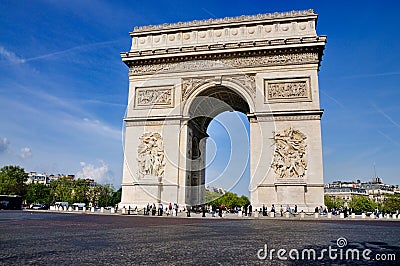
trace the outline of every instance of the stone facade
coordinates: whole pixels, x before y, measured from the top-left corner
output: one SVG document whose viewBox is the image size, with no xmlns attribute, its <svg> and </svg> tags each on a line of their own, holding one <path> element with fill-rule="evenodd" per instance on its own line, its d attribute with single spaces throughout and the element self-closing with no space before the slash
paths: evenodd
<svg viewBox="0 0 400 266">
<path fill-rule="evenodd" d="M 247 114 L 250 122 L 250 199 L 253 206 L 297 204 L 299 210 L 311 211 L 317 206 L 323 205 L 323 177 L 320 120 L 323 112 L 320 108 L 318 82 L 318 73 L 326 40 L 326 36 L 318 36 L 315 29 L 317 16 L 312 10 L 220 19 L 140 27 L 131 32 L 132 44 L 129 52 L 121 53 L 122 60 L 129 68 L 129 102 L 125 119 L 126 125 L 122 199 L 121 206 L 141 206 L 156 202 L 192 205 L 203 203 L 205 184 L 205 143 L 207 126 L 214 117 L 224 111 L 239 111 Z"/>
</svg>

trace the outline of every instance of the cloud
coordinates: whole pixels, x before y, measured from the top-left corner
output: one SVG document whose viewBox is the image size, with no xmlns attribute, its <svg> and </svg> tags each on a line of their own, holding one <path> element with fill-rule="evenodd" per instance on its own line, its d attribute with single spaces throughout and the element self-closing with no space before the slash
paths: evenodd
<svg viewBox="0 0 400 266">
<path fill-rule="evenodd" d="M 0 154 L 3 153 L 7 153 L 5 152 L 9 151 L 9 145 L 10 143 L 8 139 L 4 137 L 2 138 L 0 138 Z"/>
<path fill-rule="evenodd" d="M 19 156 L 24 159 L 28 159 L 28 158 L 32 157 L 32 152 L 30 148 L 29 147 L 25 147 L 20 150 L 20 154 Z"/>
<path fill-rule="evenodd" d="M 0 46 L 0 59 L 2 59 L 7 62 L 13 64 L 18 64 L 25 63 L 26 61 L 25 59 L 18 56 L 14 53 L 8 50 L 2 46 Z"/>
<path fill-rule="evenodd" d="M 96 167 L 95 165 L 88 163 L 84 162 L 80 162 L 82 169 L 76 174 L 78 178 L 85 178 L 83 179 L 89 178 L 94 179 L 97 183 L 104 184 L 109 183 L 113 184 L 115 180 L 112 171 L 109 170 L 109 167 L 104 161 L 100 160 L 100 166 Z"/>
</svg>

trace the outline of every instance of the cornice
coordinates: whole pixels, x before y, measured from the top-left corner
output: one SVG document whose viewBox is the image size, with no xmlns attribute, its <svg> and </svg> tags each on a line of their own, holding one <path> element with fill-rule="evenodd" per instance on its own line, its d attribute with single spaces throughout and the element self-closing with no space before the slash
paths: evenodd
<svg viewBox="0 0 400 266">
<path fill-rule="evenodd" d="M 195 20 L 187 22 L 167 23 L 159 25 L 155 25 L 139 26 L 135 27 L 131 35 L 136 35 L 142 33 L 146 33 L 170 30 L 185 29 L 195 27 L 204 27 L 217 26 L 219 27 L 227 24 L 238 23 L 243 23 L 256 22 L 268 20 L 291 19 L 295 18 L 310 17 L 317 18 L 317 14 L 314 13 L 314 10 L 310 9 L 308 10 L 301 10 L 297 11 L 295 10 L 287 12 L 278 12 L 262 14 L 252 15 L 245 15 L 233 17 L 228 17 L 216 19 Z"/>
</svg>

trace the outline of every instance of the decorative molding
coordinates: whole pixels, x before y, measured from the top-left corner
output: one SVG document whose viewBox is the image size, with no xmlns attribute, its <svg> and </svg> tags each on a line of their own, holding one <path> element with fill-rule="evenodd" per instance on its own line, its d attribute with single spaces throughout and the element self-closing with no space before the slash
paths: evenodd
<svg viewBox="0 0 400 266">
<path fill-rule="evenodd" d="M 139 120 L 137 121 L 127 121 L 125 125 L 127 126 L 125 127 L 142 126 L 150 126 L 169 125 L 179 125 L 181 124 L 181 120 Z"/>
<path fill-rule="evenodd" d="M 285 115 L 281 116 L 279 115 L 261 116 L 257 116 L 257 121 L 261 122 L 274 121 L 295 121 L 314 120 L 319 120 L 321 119 L 321 115 L 320 114 L 316 114 L 314 115 Z"/>
<path fill-rule="evenodd" d="M 154 108 L 173 107 L 173 86 L 163 86 L 161 87 L 137 87 L 135 91 L 135 108 L 145 108 L 150 107 Z"/>
<path fill-rule="evenodd" d="M 217 19 L 196 20 L 188 22 L 167 23 L 160 25 L 151 25 L 138 27 L 134 27 L 134 33 L 151 31 L 160 30 L 172 29 L 192 27 L 207 26 L 224 23 L 230 23 L 250 21 L 259 21 L 268 19 L 289 18 L 293 18 L 301 16 L 306 16 L 315 15 L 313 8 L 308 10 L 303 10 L 286 12 L 278 13 L 280 12 L 262 14 L 246 16 L 245 15 L 234 17 L 228 17 Z"/>
<path fill-rule="evenodd" d="M 229 58 L 217 58 L 209 60 L 201 60 L 177 62 L 136 65 L 131 65 L 129 72 L 130 75 L 148 74 L 152 74 L 156 72 L 184 72 L 196 70 L 199 71 L 204 70 L 225 69 L 234 67 L 235 68 L 239 68 L 263 66 L 288 65 L 312 63 L 319 63 L 319 56 L 318 52 L 306 52 L 302 53 L 282 54 L 266 55 L 248 56 Z"/>
<path fill-rule="evenodd" d="M 305 78 L 297 78 L 269 80 L 264 80 L 264 103 L 281 102 L 290 102 L 307 101 L 311 101 L 311 97 L 310 78 L 309 77 Z"/>
<path fill-rule="evenodd" d="M 161 182 L 164 173 L 165 165 L 165 161 L 163 141 L 161 136 L 159 133 L 147 132 L 142 135 L 139 139 L 140 143 L 138 147 L 138 155 L 137 159 L 138 163 L 138 174 L 139 178 L 143 178 L 147 176 L 154 177 L 158 177 L 159 182 Z"/>
<path fill-rule="evenodd" d="M 215 84 L 221 84 L 225 81 L 229 81 L 234 83 L 247 90 L 251 96 L 255 99 L 256 91 L 255 75 L 244 74 L 242 75 L 232 75 L 217 77 L 212 77 L 208 76 L 204 77 L 198 77 L 182 78 L 182 101 L 187 100 L 190 95 L 194 92 L 201 86 L 208 83 Z"/>
<path fill-rule="evenodd" d="M 305 141 L 307 137 L 303 133 L 298 130 L 295 130 L 290 126 L 279 132 L 275 132 L 274 135 L 275 148 L 274 157 L 273 161 L 271 165 L 279 179 L 304 178 L 307 167 L 306 154 L 306 146 Z"/>
</svg>

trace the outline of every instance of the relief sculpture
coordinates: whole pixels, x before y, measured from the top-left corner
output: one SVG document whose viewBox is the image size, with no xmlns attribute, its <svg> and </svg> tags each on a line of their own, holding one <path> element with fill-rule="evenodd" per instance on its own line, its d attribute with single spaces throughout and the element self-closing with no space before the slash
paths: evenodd
<svg viewBox="0 0 400 266">
<path fill-rule="evenodd" d="M 160 182 L 163 175 L 165 166 L 165 160 L 163 143 L 161 135 L 158 133 L 149 132 L 144 134 L 139 138 L 141 143 L 138 148 L 138 173 L 140 178 L 148 176 L 158 177 Z"/>
<path fill-rule="evenodd" d="M 172 90 L 170 89 L 147 89 L 139 88 L 141 89 L 137 89 L 136 104 L 136 105 L 141 106 L 163 105 L 167 105 L 167 106 L 172 104 Z"/>
<path fill-rule="evenodd" d="M 307 167 L 307 163 L 305 157 L 306 143 L 305 145 L 306 136 L 301 132 L 290 127 L 288 127 L 281 132 L 274 134 L 275 148 L 274 158 L 271 166 L 279 178 L 304 178 Z"/>
</svg>

